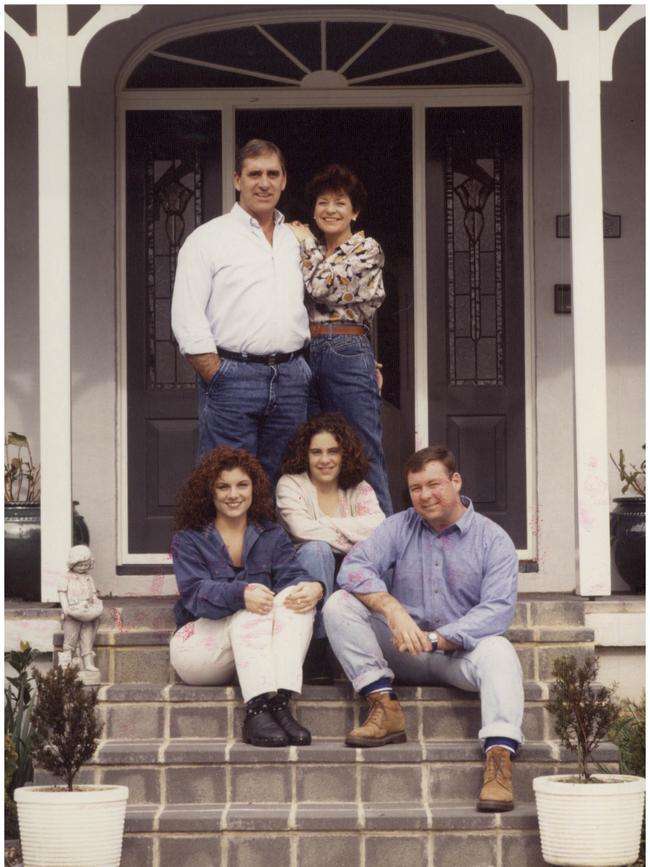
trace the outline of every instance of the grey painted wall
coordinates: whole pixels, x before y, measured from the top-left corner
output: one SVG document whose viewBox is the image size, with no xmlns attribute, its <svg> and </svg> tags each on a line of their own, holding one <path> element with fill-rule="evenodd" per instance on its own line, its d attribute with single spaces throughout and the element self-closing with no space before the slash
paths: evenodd
<svg viewBox="0 0 650 867">
<path fill-rule="evenodd" d="M 112 25 L 94 37 L 84 59 L 81 88 L 71 89 L 72 241 L 73 491 L 88 522 L 97 563 L 95 577 L 102 592 L 114 588 L 116 537 L 116 370 L 115 143 L 115 79 L 129 55 L 149 36 L 177 23 L 270 7 L 159 6 L 147 6 L 133 18 Z M 572 317 L 553 314 L 553 284 L 570 281 L 570 241 L 555 239 L 554 215 L 569 212 L 567 85 L 556 82 L 554 57 L 547 39 L 529 22 L 504 14 L 492 6 L 402 6 L 393 8 L 481 22 L 508 40 L 525 59 L 534 79 L 533 163 L 535 339 L 538 509 L 531 522 L 539 544 L 540 573 L 522 576 L 522 589 L 574 589 L 575 522 L 573 512 L 573 435 Z M 615 57 L 615 82 L 603 84 L 605 208 L 623 216 L 623 238 L 606 242 L 608 389 L 611 448 L 637 454 L 644 437 L 643 301 L 644 257 L 643 22 L 638 22 L 625 35 Z M 17 47 L 7 38 L 6 63 L 6 429 L 27 433 L 38 451 L 37 131 L 35 90 L 24 88 L 24 72 Z M 612 495 L 619 493 L 612 469 Z"/>
</svg>

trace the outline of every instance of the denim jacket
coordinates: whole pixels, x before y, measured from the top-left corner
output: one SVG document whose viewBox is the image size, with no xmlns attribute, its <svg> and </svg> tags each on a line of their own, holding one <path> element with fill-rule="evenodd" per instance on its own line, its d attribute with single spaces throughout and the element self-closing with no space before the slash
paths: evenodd
<svg viewBox="0 0 650 867">
<path fill-rule="evenodd" d="M 247 584 L 254 583 L 265 585 L 277 593 L 286 587 L 305 581 L 317 581 L 301 567 L 287 533 L 277 524 L 269 522 L 262 524 L 250 523 L 245 532 L 241 567 L 235 566 L 215 525 L 209 525 L 201 530 L 183 530 L 176 533 L 172 541 L 171 553 L 180 597 L 174 608 L 177 627 L 201 617 L 217 620 L 231 615 L 244 607 L 244 591 Z"/>
</svg>

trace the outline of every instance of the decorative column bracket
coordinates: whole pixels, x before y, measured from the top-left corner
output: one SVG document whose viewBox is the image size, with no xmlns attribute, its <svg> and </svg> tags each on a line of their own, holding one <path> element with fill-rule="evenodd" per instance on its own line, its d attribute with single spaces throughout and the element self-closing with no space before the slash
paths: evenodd
<svg viewBox="0 0 650 867">
<path fill-rule="evenodd" d="M 102 5 L 97 13 L 73 36 L 67 36 L 66 46 L 67 80 L 68 86 L 81 86 L 81 66 L 86 48 L 91 40 L 100 30 L 114 22 L 131 17 L 142 9 L 142 4 L 112 6 Z M 30 35 L 5 11 L 5 30 L 14 40 L 20 49 L 26 69 L 26 87 L 38 87 L 40 82 L 39 45 L 39 35 Z"/>
<path fill-rule="evenodd" d="M 530 21 L 543 31 L 551 43 L 556 60 L 558 81 L 569 81 L 572 57 L 575 63 L 580 63 L 580 55 L 572 51 L 570 31 L 561 29 L 536 5 L 508 5 L 496 4 L 496 8 L 507 14 L 516 15 Z M 612 70 L 614 53 L 619 40 L 623 34 L 631 25 L 645 16 L 645 7 L 640 4 L 629 6 L 607 29 L 600 31 L 599 65 L 601 81 L 611 81 L 613 76 Z"/>
</svg>

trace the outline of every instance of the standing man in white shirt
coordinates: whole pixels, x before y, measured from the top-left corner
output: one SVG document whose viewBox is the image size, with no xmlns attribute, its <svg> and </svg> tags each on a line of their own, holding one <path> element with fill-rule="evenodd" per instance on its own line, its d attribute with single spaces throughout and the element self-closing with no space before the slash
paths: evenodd
<svg viewBox="0 0 650 867">
<path fill-rule="evenodd" d="M 287 182 L 284 156 L 274 143 L 253 138 L 237 154 L 234 184 L 240 198 L 229 213 L 205 223 L 190 234 L 179 252 L 172 305 L 172 328 L 180 349 L 196 372 L 199 401 L 199 457 L 218 446 L 242 447 L 257 456 L 275 486 L 287 442 L 299 424 L 306 420 L 308 394 L 311 372 L 303 354 L 309 338 L 308 317 L 303 301 L 303 280 L 300 268 L 298 242 L 276 206 Z"/>
</svg>

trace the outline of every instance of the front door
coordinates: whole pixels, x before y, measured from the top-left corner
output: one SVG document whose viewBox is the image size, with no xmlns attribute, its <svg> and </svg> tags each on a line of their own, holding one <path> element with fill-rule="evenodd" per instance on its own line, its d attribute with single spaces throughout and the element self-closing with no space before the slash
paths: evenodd
<svg viewBox="0 0 650 867">
<path fill-rule="evenodd" d="M 127 111 L 126 118 L 127 189 L 126 208 L 128 444 L 128 551 L 135 554 L 166 553 L 169 549 L 175 500 L 180 487 L 193 468 L 197 437 L 196 399 L 194 373 L 187 362 L 180 356 L 171 332 L 170 306 L 178 251 L 185 238 L 197 226 L 221 212 L 220 113 L 215 111 Z"/>
<path fill-rule="evenodd" d="M 521 549 L 526 547 L 525 405 L 521 188 L 521 112 L 519 108 L 427 109 L 426 150 L 428 365 L 429 442 L 447 442 L 458 456 L 466 490 L 478 509 L 503 525 Z M 196 397 L 193 371 L 178 353 L 170 331 L 170 305 L 177 251 L 191 229 L 222 211 L 220 117 L 219 111 L 128 111 L 127 126 L 128 551 L 133 554 L 164 554 L 169 548 L 176 494 L 193 467 L 196 448 Z M 395 508 L 408 505 L 400 470 L 414 446 L 412 185 L 411 114 L 409 109 L 243 110 L 236 112 L 236 140 L 240 144 L 255 136 L 275 140 L 287 155 L 289 183 L 280 205 L 288 219 L 309 219 L 303 186 L 315 170 L 332 161 L 344 162 L 358 172 L 368 189 L 369 204 L 360 226 L 379 240 L 386 254 L 387 299 L 377 316 L 374 339 L 376 355 L 384 365 L 384 444 Z"/>
<path fill-rule="evenodd" d="M 427 177 L 427 262 L 429 443 L 446 442 L 457 456 L 464 483 L 463 489 L 478 509 L 505 528 L 520 550 L 527 547 L 525 423 L 524 296 L 523 292 L 521 110 L 517 107 L 492 108 L 428 109 L 426 131 Z"/>
</svg>

